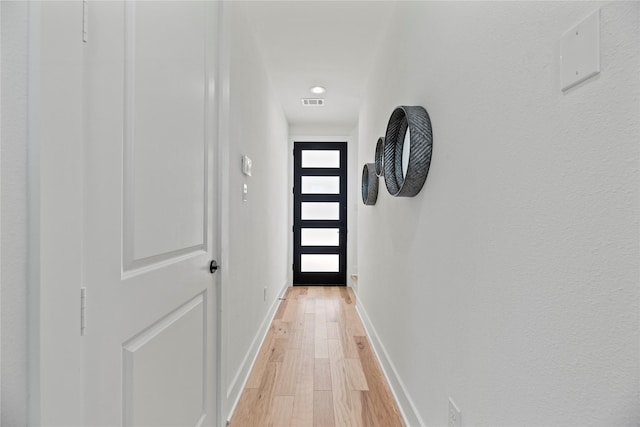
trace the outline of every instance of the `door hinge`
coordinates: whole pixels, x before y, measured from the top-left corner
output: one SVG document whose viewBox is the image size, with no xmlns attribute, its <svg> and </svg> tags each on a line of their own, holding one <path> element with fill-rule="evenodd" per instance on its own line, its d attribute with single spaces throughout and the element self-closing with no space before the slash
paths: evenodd
<svg viewBox="0 0 640 427">
<path fill-rule="evenodd" d="M 88 42 L 88 19 L 89 11 L 88 0 L 83 0 L 82 5 L 83 3 L 83 20 L 82 24 L 83 38 L 83 42 L 86 43 Z"/>
<path fill-rule="evenodd" d="M 82 287 L 81 289 L 80 287 L 80 335 L 83 336 L 85 335 L 86 325 L 86 287 Z"/>
</svg>

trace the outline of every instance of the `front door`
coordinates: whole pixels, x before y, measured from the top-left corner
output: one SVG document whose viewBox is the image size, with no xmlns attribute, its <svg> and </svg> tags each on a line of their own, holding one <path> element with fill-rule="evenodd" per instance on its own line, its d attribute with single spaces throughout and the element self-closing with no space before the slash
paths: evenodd
<svg viewBox="0 0 640 427">
<path fill-rule="evenodd" d="M 82 344 L 83 361 L 84 426 L 190 426 L 215 425 L 216 302 L 215 279 L 208 268 L 215 255 L 215 116 L 214 81 L 216 5 L 210 2 L 89 2 L 89 31 L 84 53 L 85 156 L 84 166 L 86 322 Z"/>
<path fill-rule="evenodd" d="M 334 143 L 294 142 L 294 222 L 293 233 L 294 237 L 293 280 L 294 285 L 346 285 L 347 169 L 347 142 Z"/>
</svg>

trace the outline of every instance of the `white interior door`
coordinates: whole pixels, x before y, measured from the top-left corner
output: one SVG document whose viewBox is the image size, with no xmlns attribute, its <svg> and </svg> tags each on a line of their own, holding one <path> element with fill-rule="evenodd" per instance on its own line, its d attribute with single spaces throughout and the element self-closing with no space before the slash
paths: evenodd
<svg viewBox="0 0 640 427">
<path fill-rule="evenodd" d="M 86 286 L 85 327 L 82 342 L 83 361 L 84 425 L 165 426 L 215 425 L 216 309 L 215 276 L 210 273 L 209 264 L 215 255 L 215 92 L 215 31 L 217 7 L 213 2 L 104 2 L 88 2 L 88 39 L 84 54 L 84 105 L 85 122 L 84 169 L 84 281 Z"/>
</svg>

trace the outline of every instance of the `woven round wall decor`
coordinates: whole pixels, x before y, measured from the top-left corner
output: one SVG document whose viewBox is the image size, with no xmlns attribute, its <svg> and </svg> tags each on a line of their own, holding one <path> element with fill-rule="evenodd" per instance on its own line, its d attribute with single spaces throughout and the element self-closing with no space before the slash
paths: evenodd
<svg viewBox="0 0 640 427">
<path fill-rule="evenodd" d="M 377 142 L 375 152 L 375 173 L 377 177 L 383 176 L 384 172 L 383 168 L 384 152 L 384 145 L 385 139 L 384 137 L 380 137 Z"/>
<path fill-rule="evenodd" d="M 375 173 L 375 163 L 368 163 L 364 165 L 362 175 L 361 190 L 363 202 L 366 205 L 375 205 L 376 201 L 377 201 L 378 189 L 379 184 L 378 183 L 379 178 Z"/>
<path fill-rule="evenodd" d="M 401 197 L 413 197 L 419 193 L 427 177 L 431 160 L 433 139 L 430 119 L 426 110 L 420 106 L 399 106 L 393 112 L 389 120 L 385 135 L 383 168 L 386 187 L 392 196 Z M 404 152 L 405 136 L 408 131 L 409 142 L 408 153 Z M 405 158 L 405 163 L 403 166 L 403 153 Z M 406 169 L 406 174 L 402 169 Z"/>
</svg>

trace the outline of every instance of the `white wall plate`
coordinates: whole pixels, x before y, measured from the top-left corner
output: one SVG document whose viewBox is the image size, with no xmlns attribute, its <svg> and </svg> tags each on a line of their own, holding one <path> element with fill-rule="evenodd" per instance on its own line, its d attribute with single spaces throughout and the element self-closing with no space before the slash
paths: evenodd
<svg viewBox="0 0 640 427">
<path fill-rule="evenodd" d="M 242 156 L 242 171 L 245 175 L 250 176 L 252 175 L 252 160 L 247 156 Z"/>
</svg>

